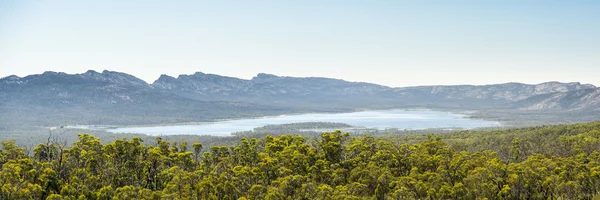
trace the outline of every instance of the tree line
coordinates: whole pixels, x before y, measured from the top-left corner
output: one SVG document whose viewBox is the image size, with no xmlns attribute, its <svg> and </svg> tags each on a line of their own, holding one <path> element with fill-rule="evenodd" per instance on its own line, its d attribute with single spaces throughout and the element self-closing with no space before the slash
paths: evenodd
<svg viewBox="0 0 600 200">
<path fill-rule="evenodd" d="M 4 141 L 0 150 L 0 199 L 228 199 L 377 199 L 595 199 L 600 192 L 600 122 L 584 124 L 538 127 L 497 131 L 463 132 L 446 134 L 394 137 L 353 136 L 339 131 L 322 133 L 319 137 L 306 137 L 295 135 L 266 136 L 262 138 L 243 138 L 237 145 L 204 147 L 200 142 L 169 142 L 159 137 L 150 145 L 145 145 L 141 138 L 120 139 L 104 144 L 97 138 L 88 134 L 79 134 L 79 140 L 68 146 L 50 141 L 37 145 L 30 154 L 12 141 Z"/>
</svg>

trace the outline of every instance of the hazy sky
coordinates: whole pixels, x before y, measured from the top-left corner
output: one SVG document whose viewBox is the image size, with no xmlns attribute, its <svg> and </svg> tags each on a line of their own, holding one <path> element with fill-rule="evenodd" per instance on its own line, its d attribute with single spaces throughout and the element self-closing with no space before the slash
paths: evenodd
<svg viewBox="0 0 600 200">
<path fill-rule="evenodd" d="M 91 69 L 101 71 L 105 69 L 130 73 L 151 83 L 162 74 L 175 76 L 199 71 L 243 78 L 250 78 L 261 72 L 290 76 L 319 76 L 377 83 L 392 86 L 447 84 L 481 84 L 511 82 L 537 83 L 547 81 L 575 81 L 600 85 L 600 1 L 591 0 L 585 1 L 486 1 L 482 0 L 466 1 L 366 1 L 280 1 L 96 1 L 2 0 L 0 4 L 0 78 L 13 74 L 22 76 L 50 71 L 81 73 Z"/>
</svg>

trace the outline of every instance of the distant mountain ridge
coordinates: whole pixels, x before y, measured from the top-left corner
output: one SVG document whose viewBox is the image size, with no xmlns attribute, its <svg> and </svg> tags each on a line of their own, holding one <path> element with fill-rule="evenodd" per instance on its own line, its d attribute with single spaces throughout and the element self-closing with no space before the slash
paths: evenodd
<svg viewBox="0 0 600 200">
<path fill-rule="evenodd" d="M 509 106 L 513 102 L 523 100 L 537 95 L 597 88 L 590 84 L 549 82 L 532 85 L 520 83 L 512 83 L 485 85 L 427 86 L 403 87 L 393 88 L 369 83 L 355 82 L 348 82 L 344 80 L 312 77 L 306 78 L 289 77 L 266 74 L 260 74 L 249 80 L 211 74 L 197 73 L 192 75 L 181 75 L 176 78 L 164 75 L 151 84 L 156 88 L 178 95 L 199 100 L 224 100 L 247 101 L 257 103 L 267 100 L 276 103 L 285 100 L 295 102 L 291 105 L 297 105 L 296 101 L 316 103 L 323 103 L 340 101 L 354 105 L 364 105 L 376 103 L 388 106 L 421 106 L 448 107 L 452 108 L 459 107 L 460 101 L 470 101 L 479 107 L 495 107 L 499 105 Z"/>
<path fill-rule="evenodd" d="M 588 89 L 573 90 L 571 91 L 550 93 L 538 95 L 518 102 L 517 103 L 521 109 L 526 110 L 600 110 L 600 88 L 590 88 Z"/>
<path fill-rule="evenodd" d="M 173 95 L 155 90 L 153 86 L 131 75 L 119 72 L 105 71 L 101 73 L 90 71 L 80 74 L 71 74 L 52 72 L 27 76 L 22 78 L 11 76 L 0 79 L 0 124 L 17 124 L 56 125 L 57 120 L 63 124 L 141 124 L 172 123 L 186 121 L 208 121 L 236 117 L 252 117 L 285 113 L 291 110 L 241 102 L 223 101 L 201 101 Z"/>
<path fill-rule="evenodd" d="M 22 77 L 12 75 L 0 79 L 0 119 L 10 122 L 22 118 L 32 118 L 27 123 L 40 124 L 53 124 L 39 118 L 54 117 L 68 123 L 112 124 L 166 123 L 192 121 L 207 121 L 226 118 L 269 115 L 296 112 L 326 112 L 349 111 L 364 109 L 381 109 L 422 107 L 436 109 L 461 109 L 470 110 L 493 109 L 504 109 L 528 111 L 543 110 L 587 110 L 600 108 L 600 89 L 590 84 L 550 82 L 534 84 L 511 83 L 484 85 L 389 87 L 370 83 L 350 82 L 338 79 L 311 77 L 304 78 L 283 76 L 261 73 L 249 80 L 199 72 L 189 75 L 181 75 L 174 77 L 163 75 L 151 84 L 129 74 L 105 70 L 101 72 L 91 70 L 80 74 L 68 74 L 60 72 L 50 72 Z"/>
</svg>

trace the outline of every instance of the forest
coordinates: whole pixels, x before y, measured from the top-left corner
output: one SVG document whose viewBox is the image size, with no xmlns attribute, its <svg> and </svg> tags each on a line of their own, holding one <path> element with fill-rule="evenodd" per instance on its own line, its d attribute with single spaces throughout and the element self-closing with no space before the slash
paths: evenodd
<svg viewBox="0 0 600 200">
<path fill-rule="evenodd" d="M 449 133 L 374 137 L 369 135 L 354 136 L 340 131 L 325 132 L 315 137 L 288 134 L 262 136 L 258 138 L 242 138 L 236 144 L 229 146 L 204 146 L 201 141 L 170 142 L 160 137 L 150 142 L 140 138 L 120 139 L 105 143 L 91 134 L 80 134 L 79 139 L 70 145 L 50 140 L 31 149 L 18 146 L 14 141 L 3 141 L 0 150 L 0 199 L 236 199 L 425 199 L 598 199 L 600 191 L 600 121 L 582 124 L 546 126 L 502 130 L 464 131 Z"/>
</svg>

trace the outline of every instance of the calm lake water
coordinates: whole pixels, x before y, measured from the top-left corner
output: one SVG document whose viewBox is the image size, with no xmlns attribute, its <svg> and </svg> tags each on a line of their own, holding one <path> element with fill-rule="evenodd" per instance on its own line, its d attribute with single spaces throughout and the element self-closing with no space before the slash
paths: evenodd
<svg viewBox="0 0 600 200">
<path fill-rule="evenodd" d="M 403 130 L 406 129 L 412 130 L 434 128 L 460 128 L 469 129 L 481 127 L 490 127 L 499 126 L 498 122 L 489 121 L 467 118 L 463 115 L 446 112 L 427 110 L 381 110 L 377 111 L 367 111 L 348 113 L 319 113 L 290 115 L 245 119 L 228 120 L 211 123 L 195 125 L 143 126 L 145 127 L 116 127 L 74 126 L 71 128 L 99 129 L 115 133 L 138 133 L 152 135 L 168 135 L 185 134 L 204 135 L 229 136 L 231 132 L 247 131 L 260 126 L 303 122 L 335 122 L 344 123 L 355 126 L 378 129 L 395 128 Z"/>
</svg>

